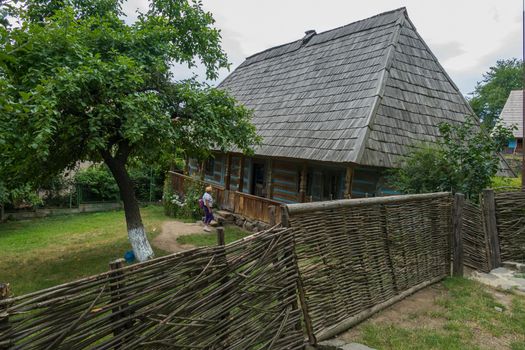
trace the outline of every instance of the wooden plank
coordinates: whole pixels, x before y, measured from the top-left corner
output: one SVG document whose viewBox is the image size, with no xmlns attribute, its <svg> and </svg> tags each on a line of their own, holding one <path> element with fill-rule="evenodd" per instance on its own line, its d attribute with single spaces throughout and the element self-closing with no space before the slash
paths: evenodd
<svg viewBox="0 0 525 350">
<path fill-rule="evenodd" d="M 499 239 L 497 228 L 495 204 L 495 200 L 494 191 L 491 189 L 485 189 L 483 192 L 483 199 L 482 203 L 483 207 L 484 225 L 488 247 L 489 261 L 489 267 L 491 270 L 501 266 L 501 259 Z"/>
<path fill-rule="evenodd" d="M 274 226 L 276 223 L 276 218 L 275 216 L 276 212 L 276 208 L 274 205 L 270 205 L 269 207 L 268 205 L 269 221 L 270 226 Z"/>
<path fill-rule="evenodd" d="M 463 210 L 465 202 L 465 196 L 457 192 L 454 197 L 453 212 L 453 241 L 453 251 L 452 274 L 454 276 L 463 276 L 464 257 L 463 240 L 462 226 L 463 218 Z"/>
</svg>

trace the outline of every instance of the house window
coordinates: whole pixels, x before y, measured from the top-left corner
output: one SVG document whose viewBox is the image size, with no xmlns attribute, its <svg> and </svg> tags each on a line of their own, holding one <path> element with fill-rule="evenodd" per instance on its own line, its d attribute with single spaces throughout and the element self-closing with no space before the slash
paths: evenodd
<svg viewBox="0 0 525 350">
<path fill-rule="evenodd" d="M 206 161 L 205 166 L 205 175 L 208 176 L 214 176 L 215 163 L 215 159 L 214 158 L 210 158 Z"/>
</svg>

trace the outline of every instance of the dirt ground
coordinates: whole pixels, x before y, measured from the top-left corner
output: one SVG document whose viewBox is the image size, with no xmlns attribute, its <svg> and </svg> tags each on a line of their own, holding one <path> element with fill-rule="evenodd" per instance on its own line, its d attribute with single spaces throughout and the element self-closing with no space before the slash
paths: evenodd
<svg viewBox="0 0 525 350">
<path fill-rule="evenodd" d="M 355 341 L 360 338 L 363 326 L 369 324 L 395 325 L 397 327 L 409 329 L 425 329 L 434 330 L 443 328 L 448 320 L 438 315 L 443 315 L 444 309 L 438 305 L 437 301 L 445 296 L 446 292 L 441 283 L 437 283 L 417 292 L 403 300 L 376 314 L 364 322 L 354 327 L 348 331 L 336 337 L 349 343 Z M 476 342 L 481 348 L 488 349 L 510 349 L 509 344 L 510 340 L 503 337 L 499 338 L 493 337 L 474 325 L 472 325 L 476 333 Z M 512 296 L 488 287 L 487 289 L 494 297 L 497 301 L 506 307 L 510 306 L 512 300 Z"/>
<path fill-rule="evenodd" d="M 153 240 L 152 244 L 156 247 L 165 251 L 172 253 L 178 252 L 194 248 L 194 245 L 180 244 L 177 240 L 177 238 L 183 235 L 203 233 L 204 235 L 203 226 L 197 223 L 185 223 L 173 220 L 167 221 L 162 224 L 161 233 Z"/>
</svg>

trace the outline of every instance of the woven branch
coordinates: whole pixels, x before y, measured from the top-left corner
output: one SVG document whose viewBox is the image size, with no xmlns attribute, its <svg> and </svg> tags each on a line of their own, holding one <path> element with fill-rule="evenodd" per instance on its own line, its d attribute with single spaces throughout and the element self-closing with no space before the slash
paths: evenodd
<svg viewBox="0 0 525 350">
<path fill-rule="evenodd" d="M 496 205 L 496 217 L 500 246 L 501 257 L 502 261 L 513 261 L 525 263 L 525 192 L 504 192 L 502 193 L 496 193 L 495 197 Z"/>
</svg>

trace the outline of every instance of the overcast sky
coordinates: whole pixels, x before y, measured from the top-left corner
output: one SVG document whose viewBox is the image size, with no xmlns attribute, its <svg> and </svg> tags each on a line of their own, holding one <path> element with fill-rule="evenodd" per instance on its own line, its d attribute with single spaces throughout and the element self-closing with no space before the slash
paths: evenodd
<svg viewBox="0 0 525 350">
<path fill-rule="evenodd" d="M 246 57 L 265 49 L 301 38 L 306 30 L 313 29 L 320 32 L 334 28 L 387 11 L 406 6 L 410 18 L 418 31 L 465 96 L 473 91 L 476 83 L 497 59 L 517 57 L 522 58 L 522 0 L 404 0 L 213 0 L 203 0 L 205 9 L 212 12 L 216 21 L 216 26 L 222 31 L 223 47 L 227 54 L 234 70 Z M 132 19 L 136 8 L 145 9 L 148 0 L 129 0 L 124 7 Z M 189 77 L 193 74 L 185 67 L 175 67 L 176 79 Z M 228 71 L 223 70 L 218 82 L 228 75 Z"/>
</svg>

